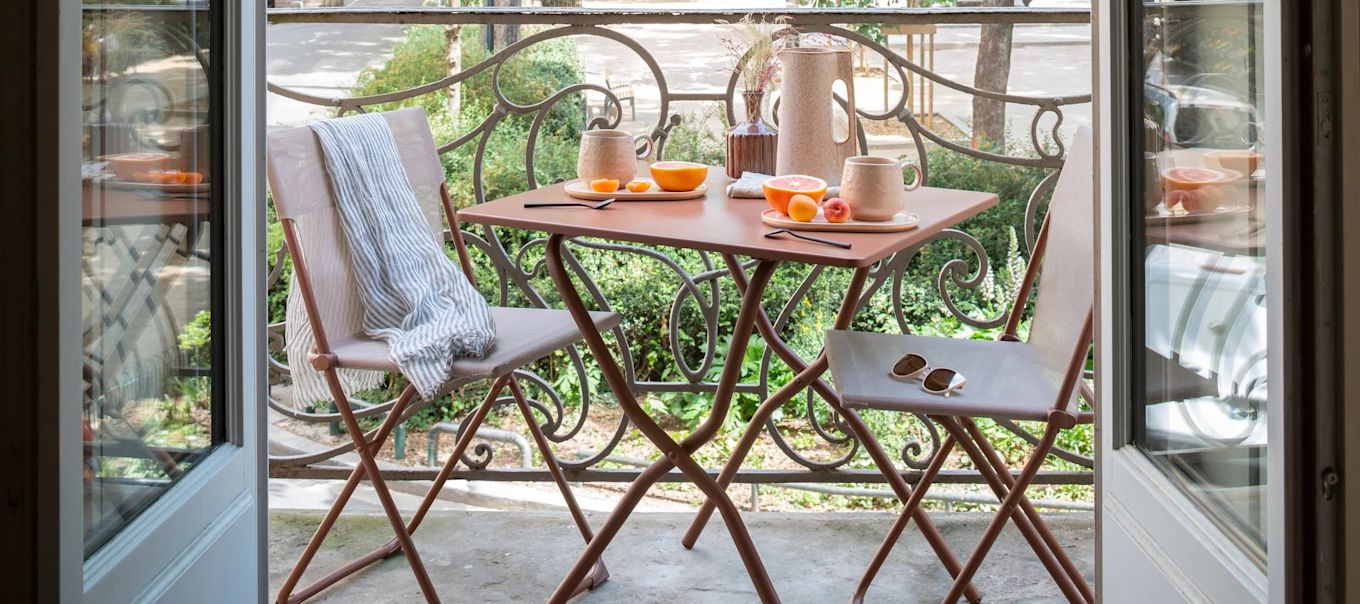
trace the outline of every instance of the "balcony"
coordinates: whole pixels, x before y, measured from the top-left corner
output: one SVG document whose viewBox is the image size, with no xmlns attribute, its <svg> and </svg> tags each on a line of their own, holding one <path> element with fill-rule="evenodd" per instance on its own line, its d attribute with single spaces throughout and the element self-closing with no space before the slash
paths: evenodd
<svg viewBox="0 0 1360 604">
<path fill-rule="evenodd" d="M 598 9 L 575 9 L 331 8 L 269 10 L 269 124 L 283 126 L 323 117 L 415 105 L 429 112 L 456 203 L 465 207 L 568 178 L 575 172 L 575 139 L 583 128 L 619 128 L 654 138 L 656 157 L 722 164 L 722 132 L 741 112 L 737 81 L 716 43 L 744 15 L 847 41 L 858 55 L 854 84 L 861 150 L 919 160 L 931 186 L 984 189 L 1001 195 L 1000 205 L 939 235 L 926 247 L 890 257 L 872 268 L 857 329 L 989 339 L 1000 332 L 1075 124 L 1090 124 L 1089 11 L 1062 9 L 803 9 Z M 744 511 L 769 569 L 787 601 L 822 602 L 846 599 L 900 506 L 869 459 L 818 396 L 809 389 L 771 421 L 730 491 Z M 684 435 L 705 415 L 739 297 L 718 256 L 699 252 L 582 238 L 568 242 L 573 268 L 592 304 L 622 313 L 625 324 L 608 334 L 631 385 L 670 434 Z M 417 539 L 441 594 L 470 593 L 496 601 L 534 601 L 550 592 L 581 547 L 517 414 L 495 410 Z M 292 398 L 283 308 L 291 266 L 279 238 L 270 237 L 270 374 L 271 576 L 276 588 L 356 461 L 333 408 Z M 520 371 L 558 459 L 597 521 L 656 453 L 625 420 L 583 346 Z M 692 601 L 701 582 L 705 601 L 750 601 L 755 596 L 726 537 L 710 533 L 694 552 L 677 546 L 700 495 L 679 472 L 670 472 L 604 556 L 614 577 L 587 601 Z M 402 508 L 409 513 L 451 449 L 462 420 L 486 391 L 481 383 L 409 412 L 380 456 Z M 1092 436 L 1089 430 L 1055 450 L 1030 492 L 1089 580 L 1093 577 Z M 543 267 L 544 238 L 503 229 L 464 226 L 484 294 L 501 306 L 561 307 Z M 849 271 L 781 267 L 766 308 L 776 328 L 804 359 L 817 355 L 816 335 L 829 326 Z M 962 554 L 975 543 L 997 502 L 963 455 L 953 457 L 927 500 L 949 542 Z M 989 601 L 1056 601 L 1062 599 L 1018 533 L 1008 529 L 977 579 Z M 793 376 L 772 348 L 757 340 L 748 354 L 732 417 L 698 459 L 717 471 L 758 403 Z M 925 601 L 947 588 L 948 576 L 911 528 L 873 590 Z M 943 437 L 927 419 L 867 413 L 909 482 L 916 481 Z M 369 497 L 368 512 L 345 515 L 312 568 L 330 568 L 387 540 L 388 526 Z M 997 93 L 973 87 L 980 26 L 1014 26 L 1009 90 Z M 326 595 L 338 601 L 419 595 L 403 561 L 394 558 Z M 983 424 L 1013 465 L 1039 436 L 1025 422 Z M 388 382 L 366 391 L 364 415 L 369 430 L 392 408 L 399 387 Z M 983 133 L 974 112 L 999 110 L 1000 126 Z M 458 53 L 454 66 L 430 49 Z M 485 50 L 484 38 L 503 43 Z"/>
</svg>

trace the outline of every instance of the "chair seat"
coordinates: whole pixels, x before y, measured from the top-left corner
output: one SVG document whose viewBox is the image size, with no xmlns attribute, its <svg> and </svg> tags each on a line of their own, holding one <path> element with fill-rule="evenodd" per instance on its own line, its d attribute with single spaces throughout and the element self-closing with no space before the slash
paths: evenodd
<svg viewBox="0 0 1360 604">
<path fill-rule="evenodd" d="M 836 387 L 847 407 L 875 409 L 951 416 L 1043 421 L 1058 400 L 1063 379 L 1062 371 L 1043 362 L 1029 344 L 1021 343 L 828 330 L 825 344 L 827 356 Z M 908 351 L 925 356 L 931 368 L 944 367 L 956 370 L 967 379 L 966 387 L 947 398 L 925 392 L 919 380 L 901 380 L 890 376 L 891 367 Z"/>
<path fill-rule="evenodd" d="M 583 339 L 569 311 L 552 309 L 491 307 L 491 313 L 496 327 L 496 340 L 486 356 L 479 359 L 459 359 L 454 362 L 450 382 L 498 377 Z M 387 343 L 360 335 L 340 339 L 331 343 L 332 352 L 338 357 L 338 365 L 343 368 L 399 372 L 398 366 L 389 358 Z M 616 312 L 590 312 L 597 329 L 603 332 L 618 325 L 621 319 Z"/>
</svg>

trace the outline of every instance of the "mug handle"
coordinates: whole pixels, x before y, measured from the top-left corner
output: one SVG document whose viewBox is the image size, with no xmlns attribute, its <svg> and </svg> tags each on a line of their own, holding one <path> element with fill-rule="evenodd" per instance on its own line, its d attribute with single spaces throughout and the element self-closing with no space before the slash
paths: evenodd
<svg viewBox="0 0 1360 604">
<path fill-rule="evenodd" d="M 651 138 L 646 135 L 638 135 L 633 138 L 637 159 L 645 159 L 650 156 L 654 148 L 654 144 Z"/>
<path fill-rule="evenodd" d="M 904 186 L 906 191 L 912 191 L 917 189 L 923 184 L 924 178 L 924 174 L 920 166 L 913 162 L 905 160 L 898 163 L 898 168 L 904 171 L 910 170 L 915 173 L 915 178 L 912 184 Z"/>
</svg>

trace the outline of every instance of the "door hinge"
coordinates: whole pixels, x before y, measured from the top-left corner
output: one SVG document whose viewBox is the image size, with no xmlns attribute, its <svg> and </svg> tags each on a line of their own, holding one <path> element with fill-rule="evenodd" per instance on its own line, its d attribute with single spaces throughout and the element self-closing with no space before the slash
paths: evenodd
<svg viewBox="0 0 1360 604">
<path fill-rule="evenodd" d="M 1324 501 L 1332 501 L 1335 497 L 1337 493 L 1340 480 L 1339 474 L 1330 466 L 1323 469 L 1321 475 L 1321 482 L 1322 496 Z"/>
<path fill-rule="evenodd" d="M 1318 143 L 1326 145 L 1332 143 L 1335 122 L 1334 107 L 1334 95 L 1330 92 L 1319 92 L 1316 99 L 1317 139 Z"/>
</svg>

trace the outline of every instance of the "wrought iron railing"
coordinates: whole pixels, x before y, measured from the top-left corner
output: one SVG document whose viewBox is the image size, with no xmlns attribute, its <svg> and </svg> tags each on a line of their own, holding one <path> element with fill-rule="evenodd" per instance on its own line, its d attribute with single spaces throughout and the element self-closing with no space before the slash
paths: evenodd
<svg viewBox="0 0 1360 604">
<path fill-rule="evenodd" d="M 617 126 L 623 116 L 622 105 L 609 87 L 587 82 L 575 83 L 531 104 L 516 104 L 500 93 L 500 66 L 525 49 L 554 38 L 592 36 L 618 41 L 645 63 L 658 87 L 661 108 L 652 130 L 658 157 L 665 157 L 666 142 L 682 118 L 672 105 L 693 102 L 720 103 L 732 122 L 738 77 L 734 72 L 723 91 L 673 91 L 657 61 L 642 43 L 606 26 L 624 24 L 713 24 L 737 21 L 749 13 L 770 23 L 777 18 L 798 31 L 840 37 L 879 55 L 900 83 L 911 73 L 958 92 L 1030 110 L 1029 150 L 1016 154 L 984 150 L 947 138 L 925 126 L 910 109 L 908 86 L 882 113 L 859 111 L 860 120 L 902 122 L 929 178 L 927 143 L 984 161 L 1050 170 L 1030 195 L 1022 224 L 1016 225 L 1024 251 L 1033 246 L 1040 206 L 1055 183 L 1065 153 L 1058 132 L 1067 107 L 1091 102 L 1091 96 L 1032 97 L 981 90 L 935 74 L 850 28 L 860 24 L 909 25 L 940 24 L 1036 24 L 1089 23 L 1090 11 L 1047 9 L 893 9 L 647 10 L 396 8 L 309 9 L 268 10 L 269 24 L 530 24 L 547 26 L 458 73 L 406 90 L 356 97 L 323 97 L 268 83 L 269 93 L 329 109 L 340 115 L 435 92 L 490 70 L 497 101 L 485 119 L 451 141 L 437 141 L 441 154 L 469 145 L 475 150 L 472 187 L 476 202 L 486 201 L 483 174 L 486 141 L 508 115 L 530 116 L 535 123 L 527 143 L 525 177 L 530 187 L 539 186 L 533 164 L 538 125 L 564 98 L 587 93 L 602 95 L 611 110 L 587 123 L 590 128 Z M 592 239 L 575 239 L 569 247 L 645 257 L 674 272 L 677 287 L 672 310 L 686 303 L 697 303 L 708 336 L 699 364 L 687 363 L 677 351 L 674 361 L 682 382 L 637 381 L 628 341 L 621 327 L 614 330 L 621 358 L 637 392 L 707 392 L 714 386 L 703 379 L 721 347 L 715 345 L 721 280 L 727 274 L 707 254 L 699 254 L 702 271 L 691 272 L 664 250 Z M 851 467 L 860 449 L 851 437 L 814 417 L 819 401 L 809 392 L 805 412 L 818 437 L 845 450 L 832 460 L 817 460 L 801 453 L 772 421 L 765 430 L 798 469 L 744 469 L 735 480 L 749 483 L 882 482 L 879 472 Z M 975 290 L 983 284 L 990 260 L 981 242 L 963 230 L 949 229 L 936 237 L 959 243 L 973 258 L 953 258 L 940 267 L 935 284 L 948 312 L 966 325 L 985 329 L 1003 324 L 1004 314 L 978 317 L 961 310 L 950 290 Z M 527 251 L 544 243 L 538 238 L 510 250 L 494 228 L 468 234 L 468 242 L 493 262 L 503 300 L 512 289 L 537 306 L 549 305 L 532 282 L 538 268 L 522 266 Z M 581 405 L 573 418 L 547 380 L 526 371 L 523 376 L 546 394 L 537 406 L 546 416 L 545 433 L 558 444 L 572 440 L 592 413 L 591 384 L 579 352 L 572 350 L 570 367 L 578 373 Z M 597 467 L 615 450 L 629 429 L 622 417 L 609 440 L 585 458 L 563 457 L 558 459 L 574 481 L 618 482 L 631 480 L 639 470 Z M 271 456 L 272 477 L 345 478 L 349 469 L 320 463 L 349 451 L 353 445 L 343 444 L 315 453 Z M 899 289 L 915 252 L 886 258 L 873 270 L 864 300 L 881 293 L 893 297 L 893 313 L 900 329 L 909 331 Z M 491 448 L 481 447 L 477 458 L 468 457 L 456 476 L 481 480 L 550 481 L 546 469 L 490 467 Z M 927 419 L 919 417 L 925 442 L 909 442 L 902 449 L 903 474 L 912 479 L 940 443 L 938 433 Z M 1055 455 L 1083 469 L 1045 471 L 1037 481 L 1042 484 L 1091 484 L 1092 459 L 1073 450 L 1055 450 Z M 825 271 L 811 270 L 776 315 L 775 328 L 785 330 L 795 309 Z M 596 305 L 629 314 L 628 299 L 607 300 L 578 261 L 569 260 Z M 292 419 L 309 422 L 334 422 L 338 414 L 300 410 L 270 398 L 270 407 Z M 769 391 L 771 353 L 767 348 L 757 380 L 740 385 L 739 391 L 765 396 Z M 981 483 L 979 475 L 967 469 L 946 469 L 938 480 L 948 483 Z M 394 479 L 429 479 L 435 469 L 413 468 L 391 470 Z M 287 381 L 288 366 L 270 358 L 271 384 Z M 269 326 L 271 351 L 283 348 L 283 324 Z M 1008 421 L 998 425 L 1026 440 L 1038 441 L 1025 427 Z M 269 282 L 272 287 L 280 277 L 286 251 L 278 248 Z M 360 416 L 378 416 L 391 408 L 391 401 L 361 409 Z M 672 346 L 679 342 L 679 320 L 670 324 Z M 858 134 L 860 148 L 868 152 L 868 138 L 862 128 Z M 1048 115 L 1053 123 L 1040 126 Z"/>
</svg>

